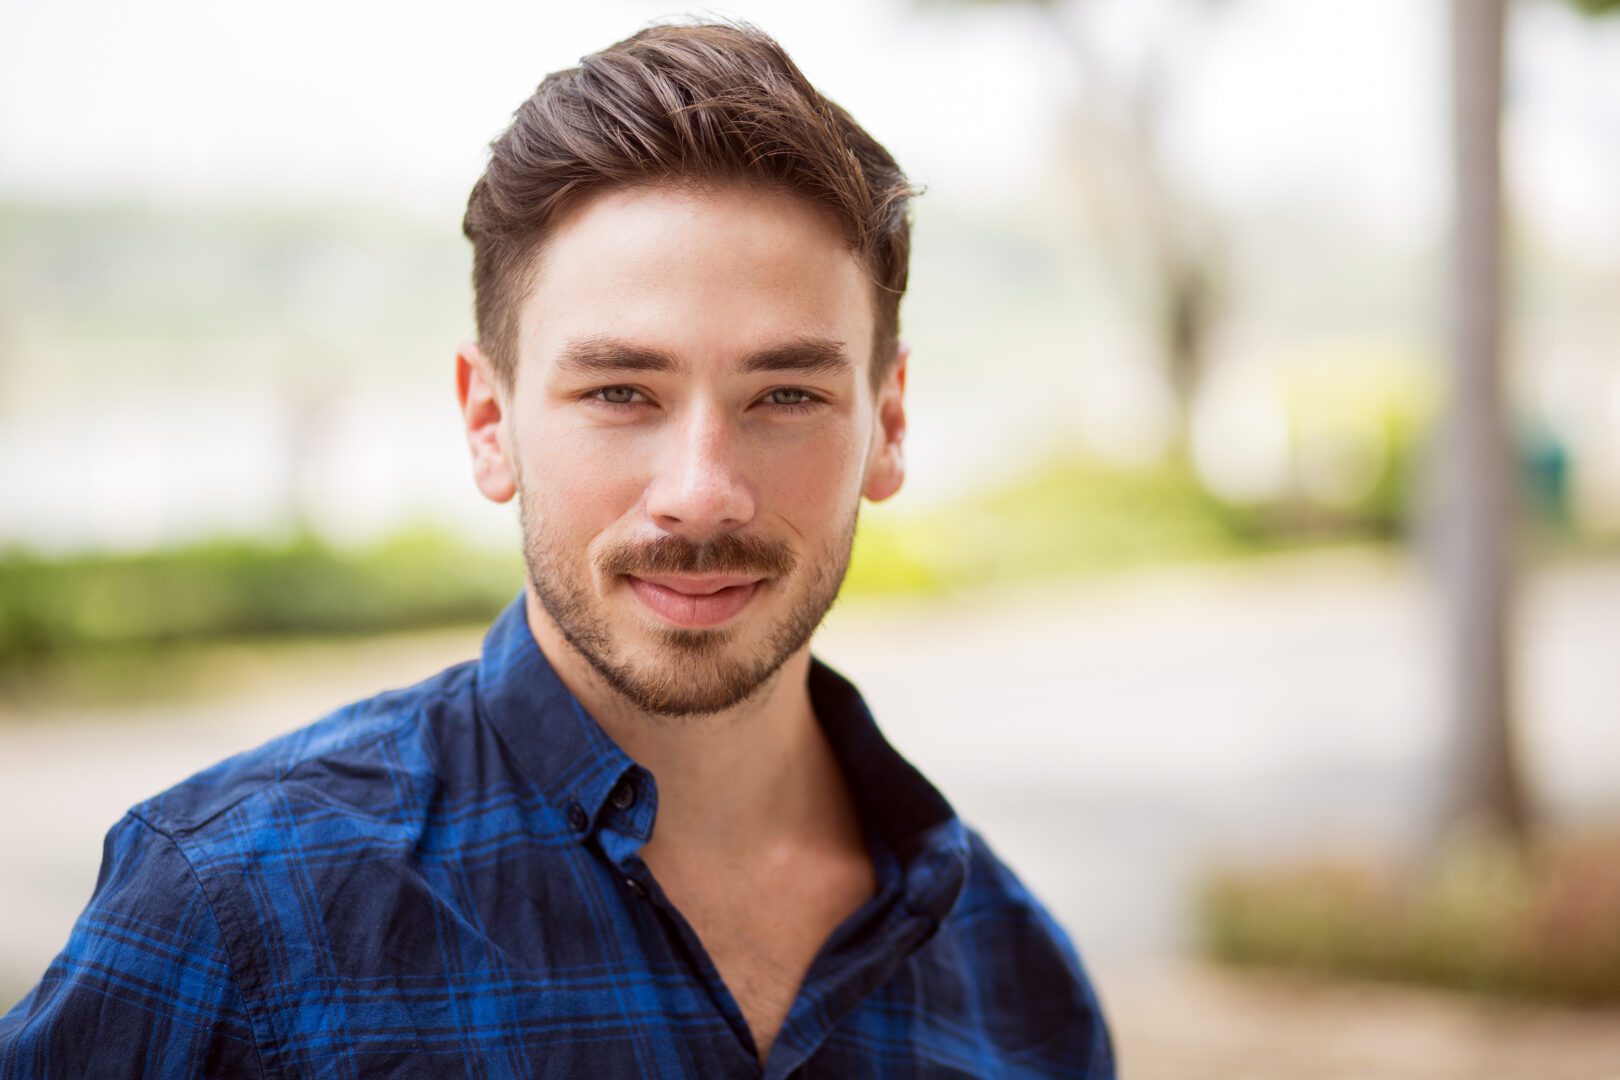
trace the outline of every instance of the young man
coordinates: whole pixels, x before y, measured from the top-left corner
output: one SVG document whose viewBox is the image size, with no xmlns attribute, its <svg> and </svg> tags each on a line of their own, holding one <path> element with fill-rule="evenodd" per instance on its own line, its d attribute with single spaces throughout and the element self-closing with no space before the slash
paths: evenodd
<svg viewBox="0 0 1620 1080">
<path fill-rule="evenodd" d="M 366 701 L 197 776 L 133 810 L 109 835 L 98 888 L 59 960 L 0 1025 L 0 1077 L 1113 1076 L 1108 1031 L 1074 949 L 1054 921 L 927 782 L 885 743 L 853 687 L 810 656 L 809 643 L 846 570 L 860 498 L 886 499 L 902 484 L 906 355 L 896 336 L 908 256 L 907 183 L 887 152 L 810 86 L 777 44 L 750 28 L 697 25 L 654 27 L 545 80 L 500 139 L 468 205 L 479 341 L 458 351 L 457 383 L 478 488 L 493 501 L 519 500 L 527 586 L 488 633 L 481 659 Z"/>
</svg>

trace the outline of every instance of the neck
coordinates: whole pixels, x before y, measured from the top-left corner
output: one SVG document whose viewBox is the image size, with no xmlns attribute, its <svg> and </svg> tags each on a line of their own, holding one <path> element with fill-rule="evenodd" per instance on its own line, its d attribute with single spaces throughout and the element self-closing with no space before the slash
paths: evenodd
<svg viewBox="0 0 1620 1080">
<path fill-rule="evenodd" d="M 662 716 L 641 711 L 608 685 L 584 656 L 566 640 L 530 590 L 527 601 L 529 624 L 537 642 L 561 680 L 619 747 L 657 780 L 659 812 L 645 855 L 672 850 L 735 858 L 770 849 L 784 842 L 828 839 L 829 829 L 846 838 L 854 819 L 836 759 L 814 715 L 808 692 L 809 647 L 792 655 L 751 698 L 723 712 L 691 716 Z M 829 808 L 842 804 L 848 812 L 829 814 Z"/>
</svg>

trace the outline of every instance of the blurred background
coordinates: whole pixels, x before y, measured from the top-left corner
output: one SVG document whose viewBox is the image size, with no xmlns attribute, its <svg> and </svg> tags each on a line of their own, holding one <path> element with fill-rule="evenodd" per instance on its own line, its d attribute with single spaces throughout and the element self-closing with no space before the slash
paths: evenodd
<svg viewBox="0 0 1620 1080">
<path fill-rule="evenodd" d="M 887 730 L 1058 913 L 1094 970 L 1129 1077 L 1620 1077 L 1620 16 L 1601 1 L 1445 0 L 1307 4 L 1277 0 L 761 0 L 698 12 L 749 19 L 778 37 L 819 87 L 854 113 L 922 185 L 902 333 L 912 344 L 908 489 L 864 514 L 852 573 L 818 650 L 862 686 Z M 590 5 L 483 0 L 447 5 L 0 0 L 0 1010 L 38 979 L 91 892 L 104 831 L 136 800 L 343 703 L 475 655 L 484 625 L 521 584 L 516 514 L 476 495 L 454 407 L 453 348 L 473 332 L 461 212 L 490 140 L 543 75 L 679 9 L 625 0 Z"/>
</svg>

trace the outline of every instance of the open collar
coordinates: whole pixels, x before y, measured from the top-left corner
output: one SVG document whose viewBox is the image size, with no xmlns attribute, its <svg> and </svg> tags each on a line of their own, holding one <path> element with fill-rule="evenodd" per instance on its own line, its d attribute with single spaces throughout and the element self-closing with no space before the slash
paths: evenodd
<svg viewBox="0 0 1620 1080">
<path fill-rule="evenodd" d="M 616 788 L 631 782 L 642 795 L 633 816 L 615 823 L 644 840 L 650 835 L 656 808 L 655 780 L 611 739 L 566 687 L 540 649 L 528 625 L 524 593 L 520 593 L 498 617 L 486 635 L 478 668 L 478 692 L 481 710 L 514 755 L 520 769 L 552 805 L 573 818 L 572 827 L 582 839 L 593 834 L 606 813 Z M 905 903 L 919 914 L 941 921 L 954 904 L 965 880 L 968 851 L 967 831 L 942 794 L 885 740 L 863 698 L 851 683 L 822 662 L 813 658 L 807 682 L 813 710 L 838 758 L 864 824 L 875 833 L 904 868 Z"/>
</svg>

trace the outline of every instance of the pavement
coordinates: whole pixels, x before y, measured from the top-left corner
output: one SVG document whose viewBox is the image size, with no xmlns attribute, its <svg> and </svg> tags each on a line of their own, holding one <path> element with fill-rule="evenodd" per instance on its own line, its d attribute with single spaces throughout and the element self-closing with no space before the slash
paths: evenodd
<svg viewBox="0 0 1620 1080">
<path fill-rule="evenodd" d="M 1096 971 L 1119 1050 L 1120 1075 L 1128 1080 L 1607 1080 L 1620 1080 L 1620 1010 L 1543 1007 L 1458 994 L 1280 974 L 1233 973 L 1182 962 Z"/>
<path fill-rule="evenodd" d="M 817 652 L 859 684 L 892 741 L 930 776 L 1071 930 L 1105 998 L 1127 1077 L 1620 1078 L 1620 1011 L 1552 1009 L 1371 985 L 1210 970 L 1196 961 L 1189 901 L 1206 867 L 1236 859 L 1343 848 L 1401 851 L 1430 813 L 1444 737 L 1438 611 L 1428 586 L 1407 562 L 1381 553 L 1339 552 L 1058 584 L 951 599 L 839 605 L 818 639 Z M 178 701 L 92 708 L 36 707 L 0 715 L 0 1009 L 19 996 L 47 965 L 94 885 L 102 835 L 128 806 L 224 756 L 254 745 L 357 697 L 412 681 L 477 652 L 480 628 L 330 645 L 222 646 L 211 656 L 203 685 Z M 1620 820 L 1620 678 L 1620 563 L 1548 568 L 1527 584 L 1520 623 L 1519 733 L 1540 812 L 1555 821 Z"/>
</svg>

